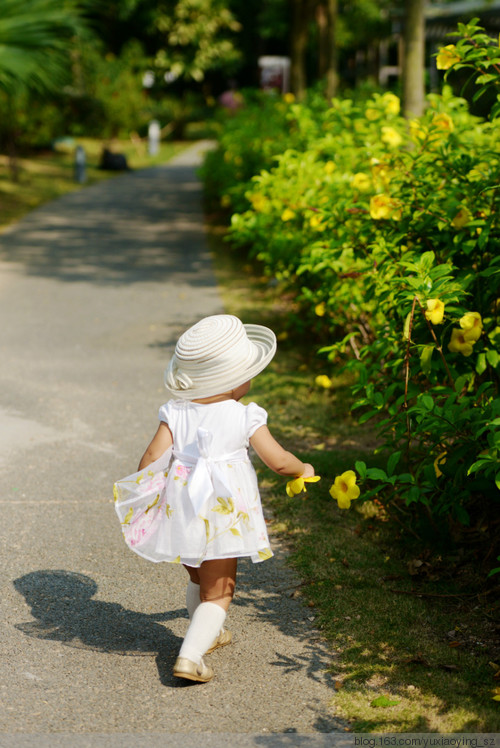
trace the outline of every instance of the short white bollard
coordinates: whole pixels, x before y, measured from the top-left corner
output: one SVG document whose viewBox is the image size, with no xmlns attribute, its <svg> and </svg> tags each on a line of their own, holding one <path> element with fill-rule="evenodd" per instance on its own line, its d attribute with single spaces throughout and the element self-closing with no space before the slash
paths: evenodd
<svg viewBox="0 0 500 748">
<path fill-rule="evenodd" d="M 152 120 L 149 125 L 148 130 L 148 151 L 149 155 L 154 156 L 158 154 L 159 150 L 160 139 L 160 135 L 161 135 L 159 122 L 155 120 Z"/>
</svg>

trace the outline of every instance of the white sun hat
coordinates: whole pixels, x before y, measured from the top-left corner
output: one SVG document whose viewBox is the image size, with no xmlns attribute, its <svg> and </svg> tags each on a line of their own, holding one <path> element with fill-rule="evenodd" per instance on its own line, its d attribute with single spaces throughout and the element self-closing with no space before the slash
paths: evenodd
<svg viewBox="0 0 500 748">
<path fill-rule="evenodd" d="M 203 319 L 183 333 L 177 343 L 174 354 L 165 372 L 164 382 L 169 393 L 173 398 L 189 400 L 209 397 L 231 391 L 250 380 L 263 370 L 272 359 L 276 351 L 276 336 L 269 328 L 260 325 L 244 324 L 234 315 L 213 315 Z"/>
</svg>

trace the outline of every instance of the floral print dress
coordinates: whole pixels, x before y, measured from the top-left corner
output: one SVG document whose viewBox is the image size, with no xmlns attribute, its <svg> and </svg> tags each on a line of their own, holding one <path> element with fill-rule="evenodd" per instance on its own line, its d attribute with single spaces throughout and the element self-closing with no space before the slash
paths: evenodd
<svg viewBox="0 0 500 748">
<path fill-rule="evenodd" d="M 253 402 L 246 406 L 233 400 L 204 404 L 172 399 L 160 408 L 159 418 L 168 425 L 173 436 L 173 446 L 162 458 L 145 469 L 116 482 L 114 487 L 115 507 L 120 520 L 125 541 L 133 551 L 154 562 L 167 561 L 197 567 L 205 560 L 248 556 L 256 563 L 272 556 L 261 504 L 256 474 L 248 456 L 249 440 L 258 428 L 267 422 L 267 412 Z"/>
</svg>

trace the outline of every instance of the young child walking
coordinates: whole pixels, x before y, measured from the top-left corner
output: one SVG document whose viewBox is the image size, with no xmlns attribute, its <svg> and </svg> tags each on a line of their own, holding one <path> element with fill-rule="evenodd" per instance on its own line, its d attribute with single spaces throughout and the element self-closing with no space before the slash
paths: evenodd
<svg viewBox="0 0 500 748">
<path fill-rule="evenodd" d="M 267 427 L 267 411 L 252 402 L 245 406 L 239 400 L 249 392 L 250 381 L 268 365 L 276 352 L 276 337 L 269 328 L 258 325 L 245 325 L 233 315 L 215 315 L 203 319 L 185 332 L 178 340 L 174 354 L 165 372 L 165 385 L 171 398 L 159 411 L 160 425 L 139 464 L 139 473 L 115 484 L 116 509 L 121 520 L 125 539 L 131 548 L 145 558 L 183 564 L 189 575 L 186 602 L 190 623 L 173 670 L 174 676 L 203 683 L 212 679 L 214 670 L 203 661 L 204 655 L 231 642 L 231 633 L 223 628 L 227 611 L 234 594 L 238 558 L 249 557 L 256 563 L 272 556 L 261 504 L 256 474 L 248 456 L 249 443 L 266 465 L 280 475 L 312 477 L 315 469 L 283 448 L 273 437 Z M 123 482 L 134 487 L 134 499 L 121 501 L 120 486 Z M 167 469 L 155 472 L 162 459 Z"/>
</svg>

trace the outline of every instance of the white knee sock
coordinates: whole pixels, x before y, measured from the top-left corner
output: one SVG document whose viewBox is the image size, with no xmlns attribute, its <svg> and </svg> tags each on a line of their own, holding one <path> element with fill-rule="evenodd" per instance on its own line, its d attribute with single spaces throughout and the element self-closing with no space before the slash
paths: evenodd
<svg viewBox="0 0 500 748">
<path fill-rule="evenodd" d="M 189 580 L 186 591 L 186 605 L 188 612 L 189 617 L 191 620 L 196 609 L 200 603 L 200 585 L 197 584 Z"/>
<path fill-rule="evenodd" d="M 203 655 L 217 636 L 223 624 L 226 617 L 226 611 L 220 606 L 215 603 L 208 602 L 204 602 L 199 604 L 195 611 L 179 653 L 179 657 L 184 657 L 197 664 L 199 664 Z"/>
</svg>

